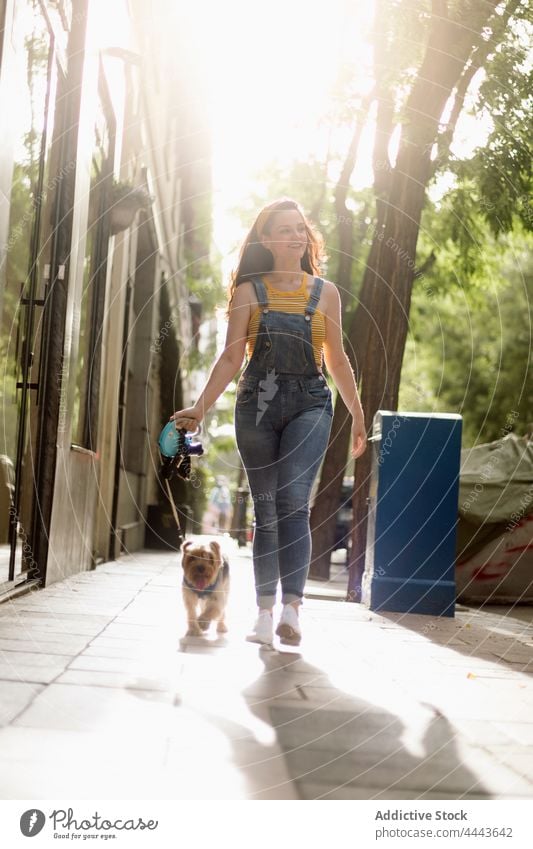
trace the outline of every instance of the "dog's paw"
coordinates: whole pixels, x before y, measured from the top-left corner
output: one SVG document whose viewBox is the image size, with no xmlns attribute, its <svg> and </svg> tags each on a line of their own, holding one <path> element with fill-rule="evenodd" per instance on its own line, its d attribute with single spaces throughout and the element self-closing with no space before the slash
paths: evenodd
<svg viewBox="0 0 533 849">
<path fill-rule="evenodd" d="M 197 623 L 190 623 L 185 636 L 190 637 L 202 636 L 203 632 L 202 631 Z"/>
<path fill-rule="evenodd" d="M 217 633 L 227 633 L 228 629 L 226 625 L 223 621 L 219 621 L 217 625 Z"/>
<path fill-rule="evenodd" d="M 210 625 L 210 620 L 198 620 L 198 625 L 202 632 L 203 632 L 207 631 Z"/>
</svg>

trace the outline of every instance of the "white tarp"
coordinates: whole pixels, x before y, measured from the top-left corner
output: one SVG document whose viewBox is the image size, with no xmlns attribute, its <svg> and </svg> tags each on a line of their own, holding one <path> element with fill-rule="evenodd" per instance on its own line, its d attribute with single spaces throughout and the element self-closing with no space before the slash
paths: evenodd
<svg viewBox="0 0 533 849">
<path fill-rule="evenodd" d="M 498 601 L 502 602 L 533 601 L 533 441 L 509 433 L 502 439 L 461 452 L 456 572 L 457 596 L 459 600 L 467 602 Z"/>
</svg>

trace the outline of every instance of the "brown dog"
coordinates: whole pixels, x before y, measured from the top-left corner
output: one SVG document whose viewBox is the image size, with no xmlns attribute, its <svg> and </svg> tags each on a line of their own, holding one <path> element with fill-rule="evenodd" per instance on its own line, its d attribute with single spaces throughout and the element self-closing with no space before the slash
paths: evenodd
<svg viewBox="0 0 533 849">
<path fill-rule="evenodd" d="M 229 564 L 227 559 L 221 552 L 219 542 L 213 541 L 206 545 L 197 544 L 189 540 L 182 545 L 183 586 L 182 590 L 188 618 L 188 627 L 187 636 L 199 636 L 208 629 L 211 621 L 217 620 L 217 633 L 226 633 L 225 612 L 229 590 Z"/>
</svg>

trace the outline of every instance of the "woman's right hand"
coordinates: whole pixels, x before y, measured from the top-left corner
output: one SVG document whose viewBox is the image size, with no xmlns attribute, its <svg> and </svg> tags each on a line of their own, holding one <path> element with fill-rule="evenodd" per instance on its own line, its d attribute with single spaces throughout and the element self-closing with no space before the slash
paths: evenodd
<svg viewBox="0 0 533 849">
<path fill-rule="evenodd" d="M 351 431 L 352 446 L 351 451 L 351 457 L 356 458 L 360 457 L 365 452 L 367 444 L 367 439 L 364 418 L 356 416 L 353 421 Z"/>
<path fill-rule="evenodd" d="M 197 407 L 194 406 L 176 411 L 170 418 L 170 420 L 174 420 L 177 429 L 184 428 L 191 433 L 197 430 L 202 420 L 202 416 Z"/>
</svg>

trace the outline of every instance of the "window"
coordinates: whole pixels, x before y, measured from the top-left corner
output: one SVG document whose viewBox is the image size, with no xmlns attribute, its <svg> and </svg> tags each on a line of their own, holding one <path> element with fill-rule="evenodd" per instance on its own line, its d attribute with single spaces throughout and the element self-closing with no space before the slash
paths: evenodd
<svg viewBox="0 0 533 849">
<path fill-rule="evenodd" d="M 94 130 L 94 143 L 91 164 L 91 179 L 89 201 L 88 227 L 85 251 L 82 295 L 79 310 L 79 337 L 75 393 L 72 424 L 72 443 L 96 451 L 101 357 L 101 342 L 109 237 L 109 217 L 107 213 L 112 183 L 112 164 L 114 145 L 114 127 L 112 113 L 101 76 L 98 110 Z"/>
</svg>

